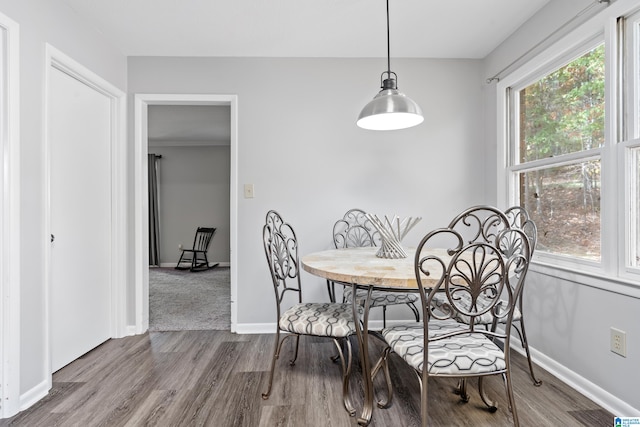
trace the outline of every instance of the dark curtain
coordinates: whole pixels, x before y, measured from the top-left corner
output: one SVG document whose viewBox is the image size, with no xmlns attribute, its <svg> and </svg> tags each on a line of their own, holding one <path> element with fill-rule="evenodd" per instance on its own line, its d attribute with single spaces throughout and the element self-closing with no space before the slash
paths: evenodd
<svg viewBox="0 0 640 427">
<path fill-rule="evenodd" d="M 148 154 L 148 187 L 149 209 L 149 266 L 160 266 L 160 241 L 159 226 L 158 203 L 158 160 L 162 157 L 155 154 Z"/>
</svg>

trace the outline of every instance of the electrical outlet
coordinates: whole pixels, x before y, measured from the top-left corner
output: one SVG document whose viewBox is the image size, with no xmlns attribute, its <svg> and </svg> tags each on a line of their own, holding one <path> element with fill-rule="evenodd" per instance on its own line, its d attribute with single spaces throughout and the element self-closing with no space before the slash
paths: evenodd
<svg viewBox="0 0 640 427">
<path fill-rule="evenodd" d="M 615 328 L 611 327 L 611 338 L 610 347 L 611 351 L 624 357 L 626 357 L 626 332 Z"/>
</svg>

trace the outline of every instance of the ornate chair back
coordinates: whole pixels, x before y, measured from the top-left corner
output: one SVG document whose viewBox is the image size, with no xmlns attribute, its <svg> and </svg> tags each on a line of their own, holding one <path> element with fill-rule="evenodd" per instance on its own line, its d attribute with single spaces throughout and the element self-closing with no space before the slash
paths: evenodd
<svg viewBox="0 0 640 427">
<path fill-rule="evenodd" d="M 336 222 L 333 229 L 333 236 L 334 244 L 337 249 L 343 248 L 362 247 L 375 247 L 380 243 L 381 237 L 379 233 L 371 223 L 371 221 L 364 215 L 367 213 L 359 209 L 351 209 L 345 213 L 344 217 Z"/>
<path fill-rule="evenodd" d="M 275 210 L 271 210 L 267 213 L 265 224 L 263 228 L 263 241 L 265 253 L 269 267 L 274 287 L 278 309 L 277 316 L 280 317 L 281 304 L 287 292 L 298 293 L 298 298 L 297 302 L 302 302 L 302 295 L 299 270 L 298 244 L 295 232 L 289 224 L 284 222 L 281 216 Z"/>
<path fill-rule="evenodd" d="M 492 242 L 475 241 L 468 243 L 459 232 L 451 229 L 437 229 L 425 236 L 416 249 L 415 271 L 423 303 L 424 314 L 429 319 L 457 319 L 464 318 L 470 331 L 485 333 L 493 336 L 497 334 L 485 328 L 476 329 L 476 319 L 484 319 L 488 315 L 498 318 L 511 318 L 518 297 L 522 290 L 522 283 L 527 271 L 530 257 L 529 240 L 521 230 L 506 228 L 496 233 Z M 436 235 L 441 239 L 444 235 L 451 242 L 447 250 L 449 258 L 437 256 L 423 250 Z M 432 300 L 436 296 L 441 299 L 444 294 L 446 303 L 438 305 L 438 310 L 431 310 Z M 510 253 L 507 257 L 502 248 L 506 246 L 510 247 Z"/>
<path fill-rule="evenodd" d="M 450 223 L 448 228 L 457 232 L 462 236 L 464 242 L 470 243 L 473 242 L 480 242 L 494 244 L 496 236 L 500 231 L 510 227 L 510 223 L 508 217 L 500 210 L 491 206 L 479 205 L 466 209 L 456 216 Z"/>
</svg>

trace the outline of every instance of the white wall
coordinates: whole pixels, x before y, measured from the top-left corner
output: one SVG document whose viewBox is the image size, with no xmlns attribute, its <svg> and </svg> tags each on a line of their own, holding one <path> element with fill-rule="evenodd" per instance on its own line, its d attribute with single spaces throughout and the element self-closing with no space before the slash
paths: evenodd
<svg viewBox="0 0 640 427">
<path fill-rule="evenodd" d="M 563 273 L 555 269 L 534 265 L 528 277 L 525 299 L 528 338 L 534 350 L 534 359 L 556 374 L 621 416 L 636 416 L 640 411 L 640 398 L 636 385 L 640 380 L 640 323 L 637 318 L 640 311 L 639 284 L 624 284 L 601 278 L 589 277 L 578 273 Z M 593 0 L 553 0 L 483 61 L 483 78 L 491 77 L 507 66 L 591 4 Z M 498 161 L 496 151 L 497 119 L 495 114 L 498 94 L 494 83 L 485 85 L 483 106 L 486 113 L 486 151 L 485 160 L 487 174 L 488 202 L 493 203 L 501 199 L 496 191 L 498 177 L 496 172 Z M 609 351 L 610 326 L 627 331 L 627 357 L 623 358 Z M 629 6 L 640 9 L 640 0 L 617 0 L 616 7 Z M 532 56 L 527 55 L 514 66 L 517 67 Z M 510 68 L 504 75 L 516 68 Z"/>
<path fill-rule="evenodd" d="M 406 239 L 407 244 L 415 244 L 427 230 L 447 223 L 454 214 L 471 204 L 485 201 L 483 153 L 480 62 L 471 60 L 392 60 L 392 68 L 399 75 L 398 87 L 419 103 L 425 112 L 425 122 L 417 128 L 388 132 L 365 131 L 356 127 L 355 121 L 360 109 L 379 91 L 380 73 L 386 68 L 384 59 L 161 58 L 129 57 L 129 93 L 201 93 L 238 95 L 238 276 L 238 324 L 243 325 L 275 323 L 275 305 L 261 238 L 266 211 L 277 209 L 297 230 L 302 254 L 330 247 L 332 243 L 331 230 L 334 222 L 349 208 L 359 207 L 375 213 L 424 217 Z M 327 298 L 325 285 L 321 279 L 302 273 L 307 298 Z M 255 184 L 255 199 L 243 199 L 242 186 L 246 183 Z M 400 309 L 399 315 L 409 318 L 409 311 Z"/>
<path fill-rule="evenodd" d="M 207 255 L 210 263 L 219 262 L 228 264 L 230 259 L 230 208 L 229 193 L 230 171 L 230 146 L 184 146 L 178 142 L 173 146 L 149 146 L 149 152 L 164 156 L 159 161 L 159 176 L 160 256 L 161 265 L 166 264 L 176 265 L 181 253 L 177 245 L 182 244 L 184 248 L 192 248 L 195 231 L 198 226 L 215 227 L 216 232 L 210 244 Z"/>
<path fill-rule="evenodd" d="M 20 127 L 21 141 L 21 228 L 20 232 L 21 246 L 21 327 L 20 331 L 21 345 L 20 388 L 22 396 L 47 381 L 49 373 L 45 371 L 46 338 L 45 333 L 45 299 L 44 278 L 46 273 L 43 268 L 44 250 L 49 243 L 48 237 L 44 235 L 44 217 L 45 189 L 43 171 L 43 139 L 45 132 L 43 120 L 44 108 L 45 43 L 49 43 L 122 90 L 126 90 L 126 59 L 96 34 L 91 28 L 63 3 L 56 0 L 0 0 L 0 11 L 20 24 L 20 85 L 21 123 Z"/>
</svg>

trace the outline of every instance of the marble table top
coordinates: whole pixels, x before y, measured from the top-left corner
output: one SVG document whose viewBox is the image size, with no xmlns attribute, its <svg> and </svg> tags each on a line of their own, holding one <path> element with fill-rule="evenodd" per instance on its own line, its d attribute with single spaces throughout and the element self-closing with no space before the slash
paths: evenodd
<svg viewBox="0 0 640 427">
<path fill-rule="evenodd" d="M 378 288 L 407 288 L 418 289 L 414 271 L 414 264 L 415 248 L 405 248 L 409 257 L 397 259 L 379 258 L 376 254 L 379 248 L 369 248 L 357 248 L 335 249 L 312 253 L 302 257 L 301 262 L 304 270 L 314 275 L 338 282 L 349 283 L 355 283 L 361 285 L 372 285 Z M 428 249 L 429 253 L 445 258 L 447 255 L 445 249 Z"/>
</svg>

